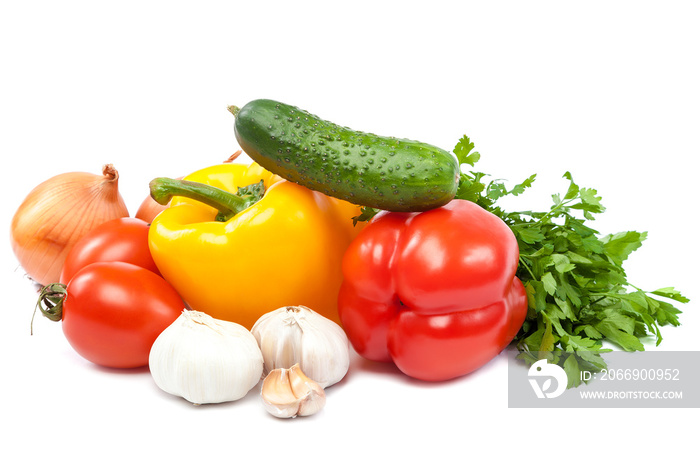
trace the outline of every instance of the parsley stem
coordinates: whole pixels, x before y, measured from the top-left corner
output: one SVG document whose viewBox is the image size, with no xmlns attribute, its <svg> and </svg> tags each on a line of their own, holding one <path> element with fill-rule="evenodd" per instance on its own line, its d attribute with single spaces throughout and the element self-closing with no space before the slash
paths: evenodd
<svg viewBox="0 0 700 466">
<path fill-rule="evenodd" d="M 519 258 L 519 262 L 527 271 L 531 276 L 532 278 L 536 280 L 537 278 L 528 265 L 522 255 L 520 255 Z"/>
<path fill-rule="evenodd" d="M 592 309 L 593 305 L 594 305 L 600 301 L 605 299 L 605 298 L 609 296 L 602 296 L 588 303 L 579 310 L 579 312 L 587 308 Z M 595 296 L 596 294 L 591 293 L 590 296 Z"/>
<path fill-rule="evenodd" d="M 542 224 L 545 220 L 549 220 L 550 217 L 556 213 L 558 213 L 561 209 L 575 200 L 576 199 L 571 199 L 567 200 L 563 200 L 559 202 L 555 205 L 544 215 L 537 220 L 534 224 Z"/>
</svg>

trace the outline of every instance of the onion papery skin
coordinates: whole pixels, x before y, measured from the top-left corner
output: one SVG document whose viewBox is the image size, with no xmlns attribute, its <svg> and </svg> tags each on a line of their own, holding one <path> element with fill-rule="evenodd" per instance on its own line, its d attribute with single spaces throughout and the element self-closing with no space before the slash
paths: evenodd
<svg viewBox="0 0 700 466">
<path fill-rule="evenodd" d="M 27 196 L 16 211 L 11 223 L 10 238 L 12 249 L 21 266 L 30 278 L 42 285 L 58 282 L 65 259 L 72 246 L 93 228 L 111 219 L 130 216 L 127 207 L 118 189 L 118 173 L 111 164 L 103 166 L 103 175 L 81 172 L 73 172 L 57 175 L 36 186 Z"/>
</svg>

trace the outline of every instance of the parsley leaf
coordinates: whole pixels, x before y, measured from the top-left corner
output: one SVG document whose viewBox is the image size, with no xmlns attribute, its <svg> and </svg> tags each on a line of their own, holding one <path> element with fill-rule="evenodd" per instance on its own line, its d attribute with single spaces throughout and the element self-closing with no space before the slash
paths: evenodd
<svg viewBox="0 0 700 466">
<path fill-rule="evenodd" d="M 480 159 L 480 154 L 477 152 L 472 152 L 474 145 L 465 134 L 459 141 L 456 145 L 453 152 L 456 155 L 460 165 L 465 164 L 472 166 Z"/>
<path fill-rule="evenodd" d="M 371 207 L 361 206 L 360 213 L 359 215 L 352 217 L 353 223 L 354 227 L 358 222 L 366 222 L 372 219 L 380 210 Z"/>
<path fill-rule="evenodd" d="M 498 201 L 508 195 L 518 196 L 534 183 L 536 174 L 510 189 L 499 178 L 488 181 L 489 175 L 475 171 L 462 172 L 456 198 L 470 200 L 499 216 L 512 230 L 519 244 L 520 254 L 517 274 L 526 288 L 529 307 L 526 319 L 514 341 L 520 352 L 520 358 L 534 364 L 545 352 L 550 362 L 560 364 L 568 374 L 570 387 L 581 384 L 580 374 L 582 370 L 599 371 L 607 367 L 601 354 L 612 350 L 603 347 L 604 342 L 626 351 L 644 351 L 642 338 L 651 335 L 655 337 L 657 346 L 662 340 L 660 326 L 679 325 L 678 315 L 682 312 L 668 301 L 687 303 L 688 299 L 672 286 L 646 292 L 629 283 L 623 265 L 628 256 L 640 247 L 647 236 L 646 232 L 628 231 L 603 235 L 586 223 L 605 211 L 601 197 L 595 189 L 578 186 L 569 171 L 562 176 L 570 183 L 565 193 L 552 195 L 552 205 L 548 211 L 507 212 L 496 205 Z M 480 158 L 469 138 L 464 135 L 454 149 L 460 164 L 473 166 Z"/>
</svg>

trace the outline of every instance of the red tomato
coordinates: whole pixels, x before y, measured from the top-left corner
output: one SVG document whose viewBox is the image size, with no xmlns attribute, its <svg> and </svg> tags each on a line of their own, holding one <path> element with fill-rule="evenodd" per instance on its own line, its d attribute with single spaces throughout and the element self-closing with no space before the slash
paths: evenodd
<svg viewBox="0 0 700 466">
<path fill-rule="evenodd" d="M 99 365 L 116 368 L 133 368 L 147 365 L 150 349 L 157 336 L 180 315 L 185 305 L 176 290 L 160 276 L 144 268 L 121 262 L 100 262 L 87 265 L 75 274 L 66 287 L 62 311 L 62 325 L 64 334 L 72 347 L 84 358 Z"/>
<path fill-rule="evenodd" d="M 128 217 L 108 221 L 94 228 L 71 248 L 63 266 L 59 282 L 66 285 L 74 275 L 86 265 L 97 262 L 112 262 L 116 261 L 134 264 L 159 274 L 158 269 L 151 255 L 148 244 L 148 238 L 149 224 L 142 220 Z"/>
</svg>

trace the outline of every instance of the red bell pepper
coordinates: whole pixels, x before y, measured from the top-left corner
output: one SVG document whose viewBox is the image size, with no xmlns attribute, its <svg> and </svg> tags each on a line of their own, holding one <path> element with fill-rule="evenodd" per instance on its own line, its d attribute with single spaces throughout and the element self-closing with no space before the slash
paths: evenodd
<svg viewBox="0 0 700 466">
<path fill-rule="evenodd" d="M 525 289 L 515 274 L 520 256 L 515 236 L 501 219 L 471 202 L 463 200 L 453 200 L 445 206 L 421 213 L 400 213 L 380 212 L 365 228 L 350 245 L 343 258 L 344 279 L 339 296 L 340 319 L 352 345 L 361 356 L 374 361 L 393 361 L 402 372 L 414 378 L 430 381 L 440 381 L 462 376 L 481 367 L 501 352 L 512 340 L 524 322 L 528 306 Z"/>
</svg>

